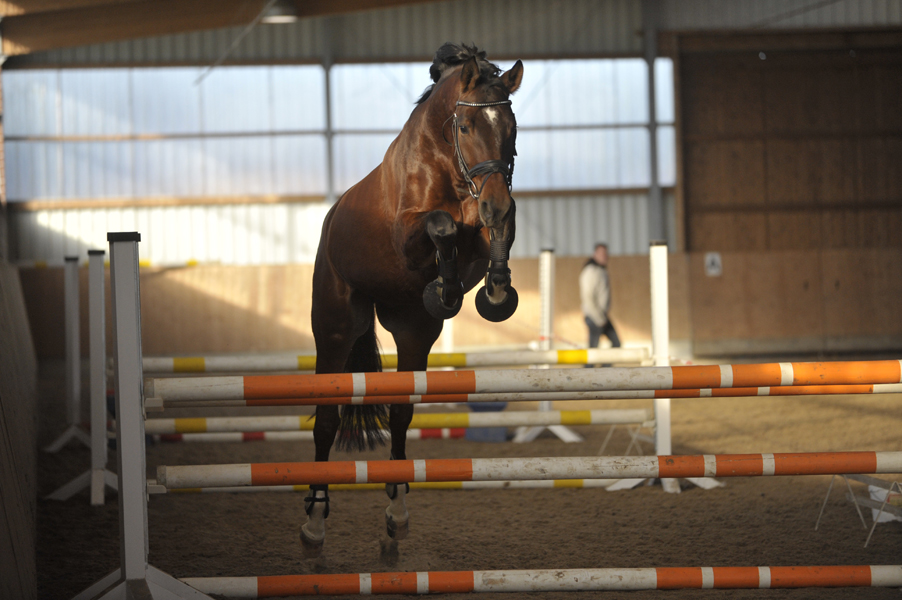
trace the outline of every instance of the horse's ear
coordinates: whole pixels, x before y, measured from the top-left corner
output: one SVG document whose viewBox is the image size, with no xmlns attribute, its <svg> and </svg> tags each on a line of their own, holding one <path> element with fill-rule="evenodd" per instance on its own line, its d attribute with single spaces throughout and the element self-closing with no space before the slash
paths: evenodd
<svg viewBox="0 0 902 600">
<path fill-rule="evenodd" d="M 461 72 L 462 93 L 469 91 L 475 87 L 480 75 L 479 65 L 475 56 L 465 62 Z"/>
<path fill-rule="evenodd" d="M 510 94 L 513 94 L 521 85 L 523 73 L 523 66 L 521 61 L 519 59 L 511 69 L 501 75 L 501 79 L 504 85 Z"/>
</svg>

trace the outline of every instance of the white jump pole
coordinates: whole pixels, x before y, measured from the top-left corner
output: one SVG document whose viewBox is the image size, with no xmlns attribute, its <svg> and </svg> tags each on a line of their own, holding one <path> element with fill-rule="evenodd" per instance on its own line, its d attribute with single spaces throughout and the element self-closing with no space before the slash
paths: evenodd
<svg viewBox="0 0 902 600">
<path fill-rule="evenodd" d="M 90 500 L 92 505 L 103 505 L 105 501 L 104 495 L 106 485 L 115 490 L 119 489 L 116 475 L 106 469 L 108 458 L 106 430 L 107 426 L 106 401 L 106 367 L 104 264 L 105 251 L 101 250 L 89 250 L 89 285 L 90 379 L 91 469 L 80 475 L 51 494 L 46 498 L 56 500 L 65 501 L 83 489 L 90 487 Z"/>
<path fill-rule="evenodd" d="M 114 372 L 116 407 L 121 567 L 76 596 L 73 600 L 134 598 L 197 599 L 209 597 L 148 564 L 148 538 L 145 442 L 142 385 L 143 376 L 142 367 L 138 249 L 140 234 L 136 232 L 108 233 L 110 249 L 114 351 Z"/>
<path fill-rule="evenodd" d="M 79 311 L 79 275 L 78 256 L 66 256 L 64 267 L 65 339 L 66 405 L 67 411 L 67 429 L 53 442 L 45 448 L 45 452 L 56 453 L 71 440 L 75 439 L 90 447 L 90 437 L 79 427 L 81 402 L 81 376 Z"/>
</svg>

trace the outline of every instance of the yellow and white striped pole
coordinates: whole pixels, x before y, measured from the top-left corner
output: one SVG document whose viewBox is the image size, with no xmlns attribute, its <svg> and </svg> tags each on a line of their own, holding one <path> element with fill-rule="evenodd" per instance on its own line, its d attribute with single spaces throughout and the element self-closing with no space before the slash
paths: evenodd
<svg viewBox="0 0 902 600">
<path fill-rule="evenodd" d="M 506 366 L 525 366 L 541 364 L 560 365 L 578 365 L 602 363 L 620 363 L 635 364 L 648 360 L 649 354 L 645 348 L 609 348 L 605 349 L 579 349 L 569 350 L 478 352 L 472 353 L 431 353 L 428 358 L 428 367 L 433 368 L 474 368 Z M 168 357 L 143 357 L 143 368 L 145 373 L 233 373 L 311 371 L 315 370 L 316 355 L 279 354 L 274 355 Z M 383 368 L 397 369 L 397 355 L 387 354 L 382 357 Z"/>
<path fill-rule="evenodd" d="M 556 425 L 601 425 L 643 423 L 651 419 L 650 411 L 642 409 L 624 409 L 620 410 L 589 410 L 540 412 L 530 411 L 514 411 L 471 413 L 414 414 L 409 429 L 428 429 L 486 427 L 541 426 Z M 152 434 L 282 431 L 312 431 L 316 420 L 312 415 L 294 416 L 178 418 L 148 419 L 145 423 L 145 433 Z"/>
</svg>

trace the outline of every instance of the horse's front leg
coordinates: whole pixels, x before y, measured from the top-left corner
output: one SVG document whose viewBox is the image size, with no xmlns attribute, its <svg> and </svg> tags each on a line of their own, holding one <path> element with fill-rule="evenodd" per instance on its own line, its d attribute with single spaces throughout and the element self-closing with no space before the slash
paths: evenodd
<svg viewBox="0 0 902 600">
<path fill-rule="evenodd" d="M 442 330 L 443 322 L 432 317 L 420 307 L 394 307 L 377 304 L 377 313 L 382 324 L 393 336 L 397 346 L 398 356 L 398 371 L 426 371 L 429 351 Z M 394 541 L 406 538 L 409 530 L 409 515 L 406 505 L 406 494 L 410 491 L 407 483 L 386 484 L 386 490 L 390 503 L 385 512 L 387 533 Z M 407 432 L 414 413 L 414 406 L 410 404 L 392 404 L 390 408 L 389 426 L 391 434 L 391 460 L 406 460 L 406 446 Z"/>
<path fill-rule="evenodd" d="M 457 226 L 451 215 L 445 211 L 436 210 L 427 214 L 425 221 L 426 233 L 436 248 L 436 261 L 438 268 L 438 277 L 425 288 L 423 295 L 424 306 L 433 317 L 440 319 L 449 319 L 457 315 L 461 308 L 464 295 L 463 286 L 458 273 L 456 239 L 457 241 Z"/>
<path fill-rule="evenodd" d="M 464 292 L 457 265 L 457 247 L 458 227 L 451 214 L 441 209 L 428 212 L 413 214 L 402 220 L 402 228 L 406 230 L 403 236 L 405 240 L 403 251 L 410 269 L 421 268 L 418 259 L 432 260 L 433 255 L 438 269 L 438 277 L 427 285 L 423 293 L 424 306 L 432 317 L 439 319 L 449 319 L 455 316 L 461 309 Z"/>
<path fill-rule="evenodd" d="M 508 264 L 510 249 L 513 243 L 515 230 L 515 205 L 512 199 L 510 208 L 506 218 L 497 226 L 489 228 L 490 240 L 489 263 L 484 286 L 476 292 L 475 302 L 478 313 L 487 320 L 494 322 L 504 321 L 514 313 L 518 305 L 518 294 L 511 284 L 511 272 Z"/>
</svg>

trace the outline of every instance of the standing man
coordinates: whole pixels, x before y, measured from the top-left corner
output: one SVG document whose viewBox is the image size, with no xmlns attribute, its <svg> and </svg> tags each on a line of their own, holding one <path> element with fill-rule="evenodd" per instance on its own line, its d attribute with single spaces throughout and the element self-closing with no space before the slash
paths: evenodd
<svg viewBox="0 0 902 600">
<path fill-rule="evenodd" d="M 614 348 L 622 347 L 619 337 L 608 316 L 611 301 L 610 282 L 607 267 L 608 256 L 607 245 L 599 242 L 595 247 L 593 255 L 587 262 L 581 271 L 579 279 L 581 306 L 589 332 L 588 348 L 597 348 L 602 335 L 607 336 Z"/>
</svg>

